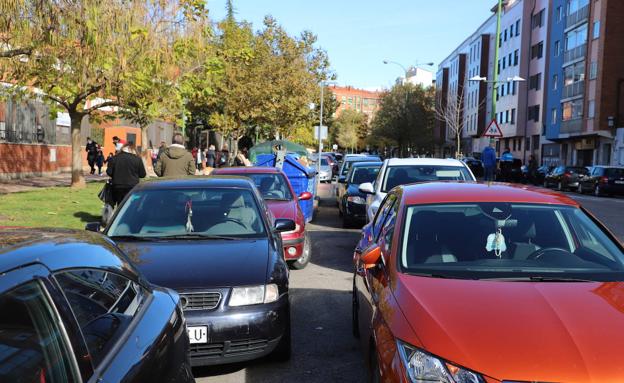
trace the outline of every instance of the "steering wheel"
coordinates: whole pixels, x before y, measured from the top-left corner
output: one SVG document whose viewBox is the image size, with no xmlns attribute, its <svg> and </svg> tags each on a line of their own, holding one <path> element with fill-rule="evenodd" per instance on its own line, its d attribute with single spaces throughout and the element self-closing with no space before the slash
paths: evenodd
<svg viewBox="0 0 624 383">
<path fill-rule="evenodd" d="M 542 248 L 535 251 L 530 254 L 527 258 L 527 260 L 540 260 L 546 253 L 555 252 L 561 252 L 566 254 L 567 255 L 571 253 L 567 250 L 557 247 L 545 247 L 547 248 Z"/>
<path fill-rule="evenodd" d="M 224 219 L 219 222 L 219 223 L 232 222 L 239 225 L 240 226 L 246 229 L 248 229 L 248 227 L 241 222 L 235 219 L 231 218 L 224 218 Z"/>
</svg>

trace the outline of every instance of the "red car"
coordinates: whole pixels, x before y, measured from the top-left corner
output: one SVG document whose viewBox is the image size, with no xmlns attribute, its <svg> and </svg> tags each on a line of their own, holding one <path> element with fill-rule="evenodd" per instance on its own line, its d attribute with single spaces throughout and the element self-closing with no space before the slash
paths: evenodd
<svg viewBox="0 0 624 383">
<path fill-rule="evenodd" d="M 311 259 L 311 244 L 305 229 L 305 217 L 299 205 L 298 200 L 309 200 L 313 196 L 308 191 L 296 196 L 285 174 L 276 168 L 266 167 L 232 167 L 215 169 L 210 175 L 221 175 L 244 176 L 252 179 L 260 192 L 268 208 L 275 219 L 290 219 L 296 223 L 296 229 L 293 231 L 281 233 L 284 250 L 284 257 L 291 267 L 295 269 L 304 269 Z"/>
<path fill-rule="evenodd" d="M 543 189 L 497 184 L 432 182 L 397 187 L 388 194 L 371 224 L 370 235 L 372 239 L 367 249 L 356 253 L 353 289 L 353 332 L 360 338 L 373 382 L 435 382 L 458 383 L 543 382 L 624 382 L 624 368 L 621 362 L 624 336 L 624 247 L 602 224 L 569 197 Z"/>
</svg>

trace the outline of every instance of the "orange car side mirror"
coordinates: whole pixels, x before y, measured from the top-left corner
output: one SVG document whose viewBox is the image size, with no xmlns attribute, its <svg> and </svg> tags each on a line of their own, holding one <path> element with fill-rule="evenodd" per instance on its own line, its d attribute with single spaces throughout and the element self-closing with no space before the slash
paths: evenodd
<svg viewBox="0 0 624 383">
<path fill-rule="evenodd" d="M 375 267 L 381 256 L 381 248 L 376 244 L 364 251 L 360 258 L 361 261 L 367 269 Z"/>
</svg>

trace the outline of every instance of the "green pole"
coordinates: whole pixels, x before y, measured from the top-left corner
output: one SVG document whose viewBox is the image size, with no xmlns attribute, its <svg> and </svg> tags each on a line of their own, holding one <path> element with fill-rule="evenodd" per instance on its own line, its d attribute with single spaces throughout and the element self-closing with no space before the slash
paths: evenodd
<svg viewBox="0 0 624 383">
<path fill-rule="evenodd" d="M 499 53 L 501 37 L 501 24 L 502 6 L 503 0 L 498 0 L 497 19 L 497 24 L 495 44 L 495 56 L 493 64 L 494 66 L 494 77 L 492 83 L 493 87 L 492 98 L 492 110 L 491 115 L 492 119 L 496 119 L 496 107 L 497 87 L 499 75 L 499 67 L 498 63 L 499 59 Z"/>
</svg>

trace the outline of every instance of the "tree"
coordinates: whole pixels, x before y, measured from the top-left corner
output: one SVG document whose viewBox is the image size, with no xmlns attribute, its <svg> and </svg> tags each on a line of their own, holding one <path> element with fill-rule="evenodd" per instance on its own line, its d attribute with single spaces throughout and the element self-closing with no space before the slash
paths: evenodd
<svg viewBox="0 0 624 383">
<path fill-rule="evenodd" d="M 59 13 L 62 9 L 60 3 L 50 0 L 5 0 L 0 2 L 0 58 L 7 58 L 28 56 L 40 46 L 51 42 L 55 34 L 58 33 L 59 22 L 58 21 Z"/>
<path fill-rule="evenodd" d="M 145 16 L 167 12 L 174 17 L 171 23 L 183 23 L 184 19 L 195 14 L 196 9 L 202 9 L 201 1 L 193 0 L 164 3 L 158 0 L 149 0 L 128 2 L 119 0 L 103 2 L 96 0 L 77 0 L 73 1 L 49 1 L 55 11 L 52 16 L 56 28 L 46 29 L 47 17 L 30 17 L 29 13 L 17 12 L 15 23 L 5 23 L 0 35 L 14 37 L 7 44 L 16 46 L 42 34 L 47 37 L 37 41 L 36 45 L 32 46 L 29 57 L 15 56 L 0 60 L 0 69 L 5 77 L 13 80 L 16 86 L 3 89 L 15 97 L 19 92 L 30 98 L 40 97 L 56 110 L 65 110 L 69 115 L 71 122 L 72 160 L 72 187 L 80 187 L 85 185 L 82 169 L 82 152 L 80 131 L 83 118 L 88 117 L 94 120 L 111 117 L 113 112 L 123 105 L 124 97 L 146 84 L 146 64 L 153 56 L 163 52 L 152 51 L 150 35 L 153 30 L 148 24 L 155 20 Z M 27 9 L 35 9 L 42 0 L 15 0 Z"/>
<path fill-rule="evenodd" d="M 336 139 L 338 144 L 343 147 L 354 151 L 360 148 L 358 146 L 362 133 L 367 131 L 367 116 L 364 114 L 354 110 L 348 109 L 343 111 L 336 119 L 334 123 L 334 128 L 337 133 Z"/>
<path fill-rule="evenodd" d="M 446 100 L 441 100 L 441 93 L 437 97 L 435 111 L 436 119 L 443 123 L 448 131 L 453 135 L 456 144 L 455 157 L 459 159 L 462 153 L 461 142 L 462 134 L 468 121 L 464 118 L 464 110 L 465 94 L 463 86 L 459 88 L 458 93 L 448 95 Z M 478 107 L 479 110 L 485 101 L 484 99 Z"/>
<path fill-rule="evenodd" d="M 373 142 L 395 145 L 399 156 L 408 154 L 408 150 L 428 149 L 433 144 L 433 125 L 435 116 L 434 107 L 434 93 L 433 88 L 427 88 L 417 85 L 407 84 L 398 84 L 383 94 L 380 103 L 380 107 L 372 123 L 372 131 L 371 138 Z"/>
</svg>

